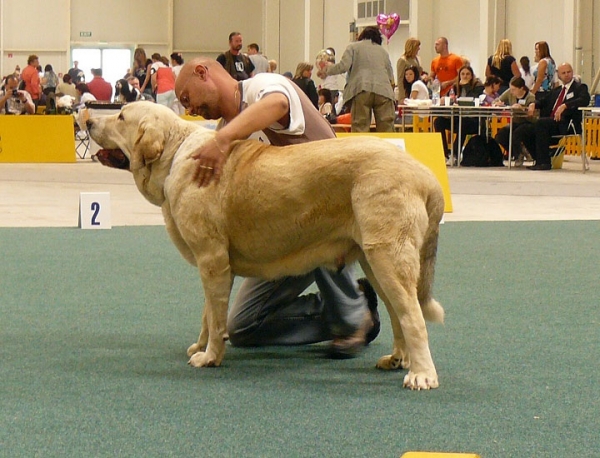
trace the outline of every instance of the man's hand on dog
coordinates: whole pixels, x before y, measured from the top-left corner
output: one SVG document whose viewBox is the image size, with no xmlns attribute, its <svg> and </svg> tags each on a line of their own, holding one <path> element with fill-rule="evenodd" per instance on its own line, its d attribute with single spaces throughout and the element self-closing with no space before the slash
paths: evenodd
<svg viewBox="0 0 600 458">
<path fill-rule="evenodd" d="M 201 148 L 191 156 L 194 159 L 198 161 L 198 162 L 194 176 L 194 181 L 196 181 L 200 187 L 207 186 L 214 179 L 216 183 L 218 183 L 222 174 L 223 167 L 227 159 L 226 153 L 229 149 L 229 145 L 225 148 L 218 142 L 216 136 L 213 140 L 208 142 Z"/>
</svg>

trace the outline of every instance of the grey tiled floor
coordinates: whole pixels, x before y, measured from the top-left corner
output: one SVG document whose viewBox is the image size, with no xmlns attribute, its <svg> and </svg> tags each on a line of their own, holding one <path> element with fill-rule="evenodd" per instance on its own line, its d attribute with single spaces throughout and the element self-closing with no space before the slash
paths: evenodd
<svg viewBox="0 0 600 458">
<path fill-rule="evenodd" d="M 516 169 L 448 168 L 454 211 L 445 215 L 445 221 L 562 220 L 600 219 L 600 161 L 592 161 L 590 171 L 582 174 L 580 157 L 566 157 L 562 170 L 533 172 L 522 168 Z M 104 167 L 87 159 L 71 164 L 0 164 L 0 227 L 73 227 L 78 225 L 79 192 L 110 192 L 112 220 L 112 226 L 133 225 L 162 225 L 163 221 L 160 209 L 145 201 L 137 190 L 129 173 Z"/>
</svg>

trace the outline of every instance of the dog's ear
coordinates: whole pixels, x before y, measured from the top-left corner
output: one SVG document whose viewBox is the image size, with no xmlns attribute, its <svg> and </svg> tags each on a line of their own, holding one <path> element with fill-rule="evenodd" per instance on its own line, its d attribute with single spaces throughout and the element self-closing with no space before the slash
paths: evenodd
<svg viewBox="0 0 600 458">
<path fill-rule="evenodd" d="M 140 169 L 157 160 L 163 152 L 165 143 L 165 132 L 164 127 L 154 116 L 146 115 L 140 122 L 131 160 L 131 171 Z"/>
</svg>

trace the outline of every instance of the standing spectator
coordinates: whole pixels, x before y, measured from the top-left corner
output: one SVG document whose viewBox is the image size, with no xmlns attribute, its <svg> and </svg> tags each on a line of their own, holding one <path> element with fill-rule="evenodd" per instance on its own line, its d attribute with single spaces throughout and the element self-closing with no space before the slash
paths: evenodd
<svg viewBox="0 0 600 458">
<path fill-rule="evenodd" d="M 529 58 L 526 56 L 522 56 L 520 59 L 520 66 L 521 64 L 520 72 L 521 76 L 525 82 L 526 86 L 530 91 L 532 89 L 535 82 L 535 79 L 531 73 L 530 62 Z"/>
<path fill-rule="evenodd" d="M 136 48 L 134 52 L 134 60 L 132 68 L 132 75 L 139 79 L 141 86 L 140 91 L 148 96 L 152 97 L 151 72 L 150 73 L 152 62 L 149 58 L 148 60 L 144 48 Z"/>
<path fill-rule="evenodd" d="M 406 92 L 404 82 L 405 70 L 410 67 L 415 67 L 419 70 L 415 78 L 420 79 L 421 77 L 422 69 L 418 57 L 418 53 L 420 49 L 420 41 L 416 38 L 408 38 L 405 43 L 405 52 L 398 60 L 396 65 L 397 75 L 397 92 L 398 100 L 401 104 L 405 98 L 410 98 L 410 92 Z"/>
<path fill-rule="evenodd" d="M 332 93 L 332 99 L 337 100 L 335 103 L 336 114 L 340 112 L 344 104 L 344 100 L 343 91 L 346 84 L 346 79 L 345 75 L 339 74 L 334 75 L 329 75 L 324 78 L 320 88 L 329 89 Z M 325 53 L 329 56 L 327 60 L 333 64 L 337 63 L 335 59 L 336 55 L 335 49 L 331 47 L 325 48 Z"/>
<path fill-rule="evenodd" d="M 263 54 L 259 52 L 259 45 L 255 43 L 251 43 L 247 48 L 248 57 L 249 57 L 255 67 L 254 74 L 263 73 L 269 72 L 269 62 L 267 58 Z"/>
<path fill-rule="evenodd" d="M 374 115 L 377 132 L 393 132 L 395 115 L 393 84 L 394 80 L 393 70 L 388 53 L 382 46 L 382 36 L 378 28 L 374 26 L 367 26 L 358 37 L 358 41 L 349 45 L 346 49 L 339 63 L 326 66 L 323 74 L 330 75 L 348 72 L 348 81 L 344 91 L 344 99 L 346 103 L 352 101 L 351 115 L 352 121 L 352 132 L 369 132 L 372 114 Z"/>
<path fill-rule="evenodd" d="M 58 86 L 59 80 L 51 65 L 47 64 L 44 68 L 44 73 L 41 79 L 42 93 L 41 98 L 43 101 L 43 103 L 46 107 L 46 114 L 50 113 L 54 113 L 56 110 L 55 95 L 56 87 Z"/>
<path fill-rule="evenodd" d="M 33 114 L 35 111 L 35 106 L 29 93 L 23 90 L 18 90 L 19 79 L 13 74 L 7 76 L 4 83 L 4 90 L 0 92 L 0 114 L 12 114 L 16 115 L 25 114 Z"/>
<path fill-rule="evenodd" d="M 175 52 L 170 55 L 171 63 L 171 68 L 174 74 L 175 78 L 177 78 L 178 77 L 184 62 L 184 60 L 181 54 L 182 53 L 177 53 Z"/>
<path fill-rule="evenodd" d="M 499 93 L 503 93 L 508 89 L 509 83 L 513 77 L 521 76 L 516 60 L 512 55 L 512 44 L 510 40 L 506 39 L 502 39 L 498 45 L 495 53 L 488 58 L 485 74 L 486 77 L 492 76 L 496 76 L 502 80 Z"/>
<path fill-rule="evenodd" d="M 217 58 L 217 60 L 235 80 L 241 81 L 250 78 L 253 74 L 254 66 L 249 57 L 240 52 L 243 46 L 242 43 L 242 35 L 238 32 L 232 32 L 229 36 L 229 50 L 221 54 Z"/>
<path fill-rule="evenodd" d="M 84 72 L 80 69 L 78 67 L 78 61 L 74 61 L 73 63 L 73 67 L 72 68 L 68 70 L 68 73 L 71 77 L 71 81 L 72 81 L 74 85 L 78 83 L 86 81 L 85 80 L 85 76 Z"/>
<path fill-rule="evenodd" d="M 318 108 L 318 95 L 316 87 L 312 79 L 311 80 L 313 65 L 307 62 L 300 62 L 297 67 L 296 72 L 292 80 L 308 97 L 316 108 Z"/>
<path fill-rule="evenodd" d="M 170 54 L 172 70 L 176 81 L 184 62 L 181 53 L 175 53 Z M 179 115 L 185 114 L 185 109 L 181 103 L 175 98 L 172 108 L 175 113 Z"/>
<path fill-rule="evenodd" d="M 58 77 L 54 71 L 52 65 L 47 64 L 44 69 L 44 74 L 41 81 L 42 87 L 42 92 L 47 95 L 52 92 L 52 93 L 56 91 L 56 87 L 58 86 L 59 82 Z"/>
<path fill-rule="evenodd" d="M 76 99 L 78 96 L 77 91 L 75 86 L 72 82 L 71 76 L 68 73 L 63 76 L 62 82 L 57 85 L 55 92 L 56 97 L 67 95 L 71 96 Z"/>
<path fill-rule="evenodd" d="M 459 71 L 464 64 L 463 60 L 460 56 L 450 53 L 448 49 L 448 40 L 444 37 L 440 37 L 435 42 L 435 51 L 440 55 L 431 61 L 430 76 L 430 80 L 438 79 L 441 88 L 440 95 L 443 96 L 449 92 L 452 86 L 456 84 L 458 80 Z"/>
<path fill-rule="evenodd" d="M 87 85 L 89 92 L 91 92 L 98 101 L 112 101 L 112 94 L 113 90 L 111 84 L 105 80 L 102 76 L 103 73 L 101 68 L 93 69 L 91 71 L 93 78 Z"/>
<path fill-rule="evenodd" d="M 28 58 L 28 64 L 26 68 L 22 72 L 21 78 L 25 85 L 24 89 L 30 94 L 34 104 L 37 106 L 39 104 L 41 91 L 41 83 L 37 67 L 39 64 L 39 60 L 37 55 L 30 55 Z"/>
<path fill-rule="evenodd" d="M 548 44 L 544 41 L 540 41 L 535 44 L 535 60 L 538 64 L 533 73 L 535 81 L 531 91 L 536 97 L 537 101 L 545 96 L 544 92 L 548 92 L 553 88 L 556 69 L 556 65 L 554 59 L 551 57 Z"/>
<path fill-rule="evenodd" d="M 175 76 L 171 68 L 167 66 L 162 62 L 160 54 L 156 53 L 152 54 L 151 76 L 151 80 L 153 92 L 156 94 L 156 102 L 167 107 L 172 109 L 176 99 L 174 88 L 175 88 Z"/>
</svg>

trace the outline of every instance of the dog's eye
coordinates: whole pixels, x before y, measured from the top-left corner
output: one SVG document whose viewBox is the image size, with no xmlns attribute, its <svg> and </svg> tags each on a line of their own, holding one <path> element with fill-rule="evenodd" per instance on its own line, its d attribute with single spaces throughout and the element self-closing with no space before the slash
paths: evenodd
<svg viewBox="0 0 600 458">
<path fill-rule="evenodd" d="M 124 121 L 124 118 L 122 113 L 120 113 L 118 117 L 118 120 L 123 121 Z"/>
</svg>

